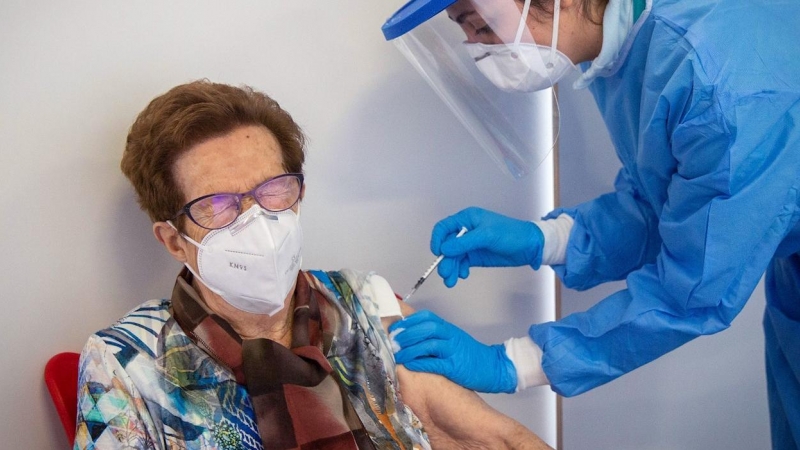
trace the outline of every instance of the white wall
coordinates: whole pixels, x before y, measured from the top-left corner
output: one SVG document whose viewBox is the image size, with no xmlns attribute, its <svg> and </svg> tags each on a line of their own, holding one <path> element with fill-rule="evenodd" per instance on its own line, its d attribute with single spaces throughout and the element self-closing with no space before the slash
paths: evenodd
<svg viewBox="0 0 800 450">
<path fill-rule="evenodd" d="M 769 448 L 769 430 L 761 321 L 765 303 L 762 283 L 731 327 L 722 333 L 697 339 L 653 362 L 608 384 L 563 402 L 563 446 L 565 450 L 581 449 L 692 450 L 710 449 L 747 450 Z M 559 156 L 561 200 L 562 205 L 573 205 L 613 190 L 613 181 L 620 164 L 616 157 L 605 126 L 588 90 L 574 91 L 566 81 L 560 89 L 562 124 Z M 602 298 L 624 287 L 623 281 L 580 292 L 562 289 L 562 315 L 585 310 Z"/>
<path fill-rule="evenodd" d="M 537 218 L 549 208 L 530 195 L 551 178 L 544 168 L 521 183 L 505 178 L 393 46 L 383 41 L 379 26 L 403 1 L 344 0 L 336 1 L 81 1 L 63 2 L 4 0 L 0 5 L 0 280 L 5 313 L 0 318 L 0 385 L 0 434 L 3 448 L 49 449 L 67 446 L 42 380 L 42 370 L 48 357 L 60 351 L 79 351 L 89 334 L 106 326 L 145 299 L 168 296 L 179 267 L 152 239 L 148 217 L 137 209 L 131 190 L 118 167 L 128 126 L 148 101 L 174 85 L 203 77 L 233 84 L 247 83 L 277 98 L 304 128 L 310 139 L 303 223 L 307 241 L 306 268 L 371 268 L 386 276 L 399 292 L 406 292 L 432 260 L 427 244 L 434 221 L 471 204 L 489 207 L 518 217 Z M 523 335 L 530 323 L 548 319 L 551 273 L 520 270 L 482 270 L 451 291 L 433 278 L 417 293 L 416 305 L 431 307 L 486 341 L 497 342 L 511 335 Z M 489 400 L 543 436 L 549 443 L 555 443 L 554 396 L 545 388 L 514 396 L 488 396 Z"/>
</svg>

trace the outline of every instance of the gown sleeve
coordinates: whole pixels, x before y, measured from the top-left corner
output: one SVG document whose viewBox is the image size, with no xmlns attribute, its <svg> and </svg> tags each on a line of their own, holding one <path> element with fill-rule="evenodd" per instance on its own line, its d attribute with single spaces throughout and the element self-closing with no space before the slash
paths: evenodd
<svg viewBox="0 0 800 450">
<path fill-rule="evenodd" d="M 627 287 L 598 302 L 586 312 L 570 315 L 560 321 L 534 325 L 528 330 L 531 337 L 543 350 L 542 367 L 555 391 L 566 396 L 576 395 L 612 380 L 651 361 L 698 336 L 716 333 L 728 327 L 747 301 L 784 236 L 798 223 L 800 179 L 800 101 L 795 93 L 759 92 L 739 96 L 710 87 L 695 89 L 693 103 L 670 133 L 670 150 L 678 164 L 669 182 L 657 228 L 660 239 L 637 237 L 650 227 L 651 217 L 641 211 L 633 193 L 616 193 L 578 208 L 567 256 L 566 281 L 571 279 L 570 258 L 594 258 L 576 265 L 585 273 L 602 271 L 610 278 L 633 266 L 622 261 L 624 255 L 646 264 L 626 276 Z M 654 244 L 661 241 L 654 259 L 625 247 Z M 603 277 L 594 275 L 578 286 L 585 287 Z M 623 266 L 617 273 L 608 266 L 615 264 Z M 584 255 L 583 248 L 593 249 Z"/>
<path fill-rule="evenodd" d="M 551 266 L 567 287 L 578 290 L 584 290 L 609 281 L 621 280 L 632 271 L 655 259 L 661 242 L 657 229 L 658 220 L 650 206 L 630 181 L 630 177 L 626 169 L 622 168 L 618 174 L 615 183 L 615 192 L 609 193 L 573 208 L 560 208 L 549 214 L 547 218 L 556 217 L 563 213 L 570 215 L 574 221 L 567 246 L 567 253 L 566 263 Z"/>
<path fill-rule="evenodd" d="M 156 449 L 154 427 L 145 403 L 129 376 L 112 352 L 111 348 L 98 335 L 92 335 L 86 345 L 82 353 L 79 367 L 77 424 L 74 449 Z"/>
</svg>

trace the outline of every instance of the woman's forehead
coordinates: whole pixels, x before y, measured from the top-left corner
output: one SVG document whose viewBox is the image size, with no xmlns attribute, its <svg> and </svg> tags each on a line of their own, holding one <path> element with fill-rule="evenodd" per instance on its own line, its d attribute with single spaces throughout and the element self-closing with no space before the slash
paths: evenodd
<svg viewBox="0 0 800 450">
<path fill-rule="evenodd" d="M 227 135 L 205 141 L 194 146 L 179 157 L 174 166 L 174 174 L 178 185 L 188 199 L 216 192 L 244 192 L 268 178 L 284 173 L 282 152 L 276 139 L 266 128 L 258 126 L 240 127 Z"/>
</svg>

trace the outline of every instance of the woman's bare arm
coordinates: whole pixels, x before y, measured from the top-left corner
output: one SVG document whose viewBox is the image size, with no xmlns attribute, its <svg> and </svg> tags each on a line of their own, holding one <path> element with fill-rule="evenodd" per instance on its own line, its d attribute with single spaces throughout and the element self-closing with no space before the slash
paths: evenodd
<svg viewBox="0 0 800 450">
<path fill-rule="evenodd" d="M 515 420 L 502 414 L 490 406 L 474 392 L 464 388 L 439 375 L 411 371 L 402 366 L 397 366 L 399 391 L 404 403 L 408 405 L 421 420 L 434 448 L 475 449 L 551 449 L 543 440 Z M 400 301 L 402 313 L 408 315 L 414 312 L 413 308 Z M 386 329 L 394 320 L 383 319 L 383 325 Z"/>
</svg>

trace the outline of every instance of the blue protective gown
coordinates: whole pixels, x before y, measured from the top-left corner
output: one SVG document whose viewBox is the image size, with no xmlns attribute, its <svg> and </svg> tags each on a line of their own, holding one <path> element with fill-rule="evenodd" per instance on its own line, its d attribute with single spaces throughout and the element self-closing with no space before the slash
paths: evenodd
<svg viewBox="0 0 800 450">
<path fill-rule="evenodd" d="M 566 212 L 574 218 L 565 264 L 553 267 L 566 286 L 584 290 L 606 281 L 625 279 L 628 287 L 600 301 L 588 311 L 529 328 L 530 337 L 544 350 L 542 365 L 555 392 L 569 397 L 608 382 L 698 337 L 726 329 L 745 304 L 763 274 L 767 272 L 766 357 L 774 448 L 797 448 L 800 443 L 800 199 L 800 1 L 712 0 L 654 0 L 651 11 L 640 18 L 629 37 L 628 50 L 616 74 L 597 79 L 590 86 L 623 166 L 616 180 L 615 191 L 573 208 L 555 210 L 550 217 Z"/>
</svg>

